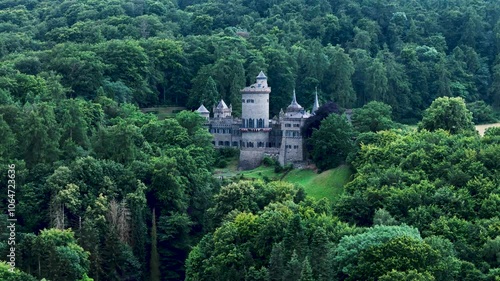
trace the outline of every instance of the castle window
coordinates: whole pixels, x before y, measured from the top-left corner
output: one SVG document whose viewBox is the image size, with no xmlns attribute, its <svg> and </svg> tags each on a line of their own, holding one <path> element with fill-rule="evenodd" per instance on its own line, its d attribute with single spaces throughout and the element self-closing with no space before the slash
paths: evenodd
<svg viewBox="0 0 500 281">
<path fill-rule="evenodd" d="M 262 142 L 258 142 L 258 147 L 264 147 L 264 143 Z"/>
<path fill-rule="evenodd" d="M 254 120 L 255 119 L 250 119 L 252 118 L 248 119 L 248 127 L 250 128 L 254 128 L 255 127 Z"/>
<path fill-rule="evenodd" d="M 234 141 L 233 140 L 232 145 L 233 147 L 237 147 L 238 146 L 238 142 Z"/>
<path fill-rule="evenodd" d="M 225 145 L 224 143 L 225 146 L 230 146 L 230 142 L 229 141 L 225 141 Z"/>
<path fill-rule="evenodd" d="M 262 119 L 258 119 L 257 124 L 257 128 L 264 128 L 264 120 Z"/>
<path fill-rule="evenodd" d="M 212 141 L 212 144 L 215 145 L 215 141 Z"/>
<path fill-rule="evenodd" d="M 242 128 L 246 128 L 246 119 L 242 119 Z"/>
<path fill-rule="evenodd" d="M 223 146 L 224 144 L 224 142 L 223 141 L 219 141 L 218 144 L 219 146 Z"/>
<path fill-rule="evenodd" d="M 294 145 L 294 149 L 298 149 L 298 145 Z"/>
<path fill-rule="evenodd" d="M 241 141 L 240 140 L 240 145 L 241 147 L 245 147 L 245 143 Z"/>
<path fill-rule="evenodd" d="M 246 100 L 242 99 L 242 103 L 245 103 L 245 101 Z"/>
<path fill-rule="evenodd" d="M 300 124 L 293 124 L 293 127 L 300 127 Z"/>
<path fill-rule="evenodd" d="M 254 147 L 254 143 L 252 142 L 247 142 L 247 147 L 252 147 L 253 148 Z"/>
<path fill-rule="evenodd" d="M 291 127 L 291 124 L 287 123 L 285 123 L 285 127 Z"/>
</svg>

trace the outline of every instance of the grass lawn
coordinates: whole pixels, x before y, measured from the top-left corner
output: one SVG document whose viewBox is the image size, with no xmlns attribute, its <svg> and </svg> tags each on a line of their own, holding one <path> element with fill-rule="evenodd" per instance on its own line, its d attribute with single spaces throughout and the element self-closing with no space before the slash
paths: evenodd
<svg viewBox="0 0 500 281">
<path fill-rule="evenodd" d="M 233 158 L 232 157 L 228 163 L 228 166 L 225 168 L 215 168 L 214 171 L 214 176 L 219 177 L 221 176 L 225 178 L 230 177 L 236 176 L 238 173 L 237 168 L 238 170 L 238 158 L 236 157 Z"/>
<path fill-rule="evenodd" d="M 274 172 L 274 167 L 272 166 L 268 167 L 264 166 L 261 166 L 257 168 L 252 170 L 242 172 L 240 173 L 244 175 L 244 177 L 251 178 L 262 179 L 265 177 L 267 177 L 272 180 L 276 180 L 279 179 L 282 174 L 278 174 Z"/>
<path fill-rule="evenodd" d="M 311 170 L 292 170 L 282 179 L 285 181 L 296 183 L 304 187 L 307 194 L 313 198 L 320 199 L 325 197 L 332 202 L 337 201 L 340 196 L 344 191 L 344 185 L 349 182 L 352 173 L 348 166 L 343 165 L 334 169 L 331 169 L 318 174 Z"/>
<path fill-rule="evenodd" d="M 285 174 L 285 172 L 277 173 L 274 172 L 274 166 L 267 167 L 261 166 L 252 170 L 244 171 L 238 171 L 238 157 L 228 158 L 228 166 L 225 168 L 215 168 L 213 176 L 218 178 L 220 177 L 229 178 L 242 176 L 247 179 L 262 179 L 266 178 L 270 180 L 282 180 L 288 182 L 297 184 L 303 187 L 307 195 L 317 199 L 327 198 L 332 202 L 337 201 L 340 196 L 344 191 L 344 185 L 350 181 L 352 173 L 348 166 L 344 165 L 323 172 L 318 175 L 314 170 L 308 169 L 304 169 L 300 170 L 296 169 L 292 170 Z"/>
</svg>

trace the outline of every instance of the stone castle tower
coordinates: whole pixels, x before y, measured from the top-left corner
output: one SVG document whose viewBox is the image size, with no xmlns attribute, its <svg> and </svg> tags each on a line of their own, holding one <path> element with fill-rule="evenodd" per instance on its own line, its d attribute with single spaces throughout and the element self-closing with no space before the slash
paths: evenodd
<svg viewBox="0 0 500 281">
<path fill-rule="evenodd" d="M 256 78 L 256 83 L 241 90 L 242 100 L 242 119 L 232 116 L 232 107 L 227 105 L 222 99 L 213 109 L 213 117 L 210 119 L 210 113 L 202 104 L 196 111 L 207 120 L 205 125 L 214 138 L 212 143 L 217 148 L 238 148 L 240 152 L 239 168 L 245 170 L 252 169 L 258 167 L 265 156 L 273 157 L 279 161 L 281 165 L 303 163 L 305 160 L 303 138 L 301 134 L 301 129 L 304 125 L 305 120 L 317 111 L 319 107 L 317 91 L 312 109 L 312 114 L 308 112 L 297 102 L 296 95 L 294 90 L 291 104 L 277 116 L 272 119 L 269 118 L 269 98 L 271 91 L 265 75 L 262 70 Z"/>
<path fill-rule="evenodd" d="M 271 89 L 268 85 L 266 75 L 261 71 L 256 78 L 256 83 L 241 90 L 242 98 L 242 121 L 240 130 L 241 132 L 240 159 L 240 167 L 243 169 L 250 169 L 259 166 L 265 152 L 266 147 L 269 141 L 269 132 L 271 129 L 269 125 L 269 96 Z"/>
<path fill-rule="evenodd" d="M 306 119 L 310 117 L 309 113 L 305 111 L 303 107 L 297 102 L 296 95 L 294 90 L 291 104 L 287 107 L 286 112 L 280 112 L 281 130 L 283 133 L 279 156 L 279 161 L 281 165 L 285 165 L 287 163 L 291 163 L 303 161 L 304 157 L 303 142 L 303 138 L 301 134 L 301 129 L 303 126 Z"/>
</svg>

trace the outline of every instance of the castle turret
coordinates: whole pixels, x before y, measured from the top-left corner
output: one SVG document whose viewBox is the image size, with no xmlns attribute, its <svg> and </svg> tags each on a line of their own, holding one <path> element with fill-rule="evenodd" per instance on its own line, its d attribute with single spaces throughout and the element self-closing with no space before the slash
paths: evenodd
<svg viewBox="0 0 500 281">
<path fill-rule="evenodd" d="M 293 91 L 293 96 L 291 104 L 287 107 L 287 112 L 298 112 L 303 111 L 303 107 L 299 104 L 298 103 L 296 97 L 295 88 Z"/>
<path fill-rule="evenodd" d="M 250 169 L 258 166 L 262 160 L 266 146 L 268 146 L 269 132 L 271 129 L 269 126 L 269 96 L 271 89 L 268 85 L 266 75 L 261 71 L 256 78 L 256 83 L 241 90 L 242 98 L 242 126 L 241 124 L 242 139 L 240 157 L 240 167 L 244 169 Z"/>
<path fill-rule="evenodd" d="M 214 118 L 222 118 L 231 117 L 232 111 L 232 107 L 228 107 L 225 102 L 221 99 L 217 106 L 214 106 L 213 110 L 214 114 Z"/>
<path fill-rule="evenodd" d="M 279 156 L 279 161 L 282 166 L 289 163 L 295 163 L 304 161 L 303 138 L 301 134 L 301 129 L 303 126 L 306 119 L 310 117 L 310 114 L 304 111 L 304 109 L 297 101 L 295 90 L 294 89 L 292 100 L 286 111 L 282 116 L 281 123 L 281 129 L 283 133 L 282 138 Z"/>
<path fill-rule="evenodd" d="M 204 119 L 209 120 L 209 117 L 210 113 L 203 104 L 196 110 Z"/>
</svg>

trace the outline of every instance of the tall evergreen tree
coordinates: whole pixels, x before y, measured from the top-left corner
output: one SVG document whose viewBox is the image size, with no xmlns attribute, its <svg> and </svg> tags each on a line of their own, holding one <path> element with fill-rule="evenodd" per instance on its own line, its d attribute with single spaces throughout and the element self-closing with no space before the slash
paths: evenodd
<svg viewBox="0 0 500 281">
<path fill-rule="evenodd" d="M 315 279 L 314 279 L 311 267 L 308 256 L 303 260 L 301 274 L 299 281 L 315 281 Z"/>
<path fill-rule="evenodd" d="M 152 216 L 151 238 L 151 243 L 150 264 L 150 280 L 153 281 L 160 281 L 160 274 L 159 265 L 160 267 L 159 256 L 157 246 L 157 231 L 156 222 L 155 209 L 153 209 Z"/>
<path fill-rule="evenodd" d="M 269 271 L 270 281 L 283 281 L 283 279 L 285 271 L 285 255 L 282 243 L 277 243 L 273 245 L 272 250 L 270 256 L 269 267 Z"/>
<path fill-rule="evenodd" d="M 302 267 L 297 254 L 295 250 L 294 250 L 292 254 L 290 259 L 287 264 L 286 269 L 284 276 L 284 280 L 291 281 L 299 281 L 301 277 L 301 271 Z"/>
<path fill-rule="evenodd" d="M 327 263 L 328 247 L 329 245 L 327 236 L 325 231 L 322 227 L 318 227 L 315 231 L 312 238 L 310 249 L 312 263 L 311 268 L 314 277 L 319 281 L 324 281 L 328 280 L 328 271 L 327 273 L 328 268 Z"/>
</svg>

